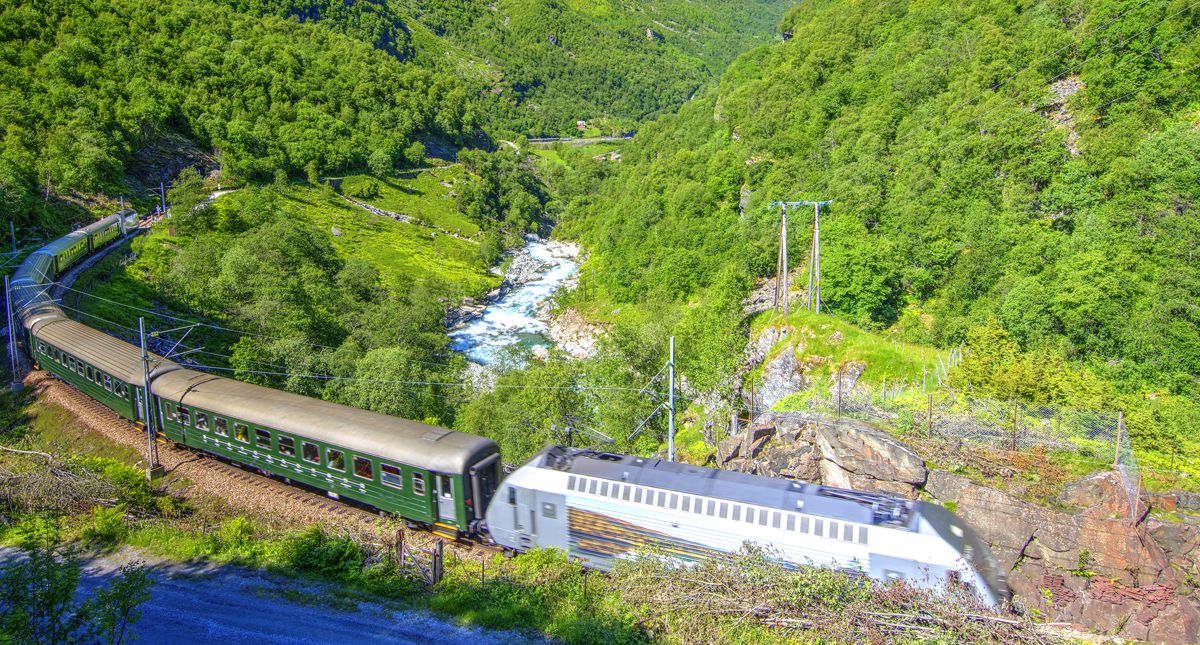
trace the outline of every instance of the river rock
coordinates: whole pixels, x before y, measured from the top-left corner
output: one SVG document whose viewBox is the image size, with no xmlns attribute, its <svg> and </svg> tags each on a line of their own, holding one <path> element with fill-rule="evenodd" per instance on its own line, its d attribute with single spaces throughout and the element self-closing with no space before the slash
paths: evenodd
<svg viewBox="0 0 1200 645">
<path fill-rule="evenodd" d="M 574 308 L 568 308 L 556 316 L 548 315 L 547 337 L 560 349 L 573 358 L 582 359 L 592 356 L 596 352 L 598 337 L 603 330 L 598 326 L 590 323 Z"/>
<path fill-rule="evenodd" d="M 1116 473 L 1102 473 L 1077 486 L 1071 498 L 1088 506 L 1076 513 L 1053 510 L 976 483 L 964 476 L 939 470 L 931 470 L 924 490 L 939 501 L 956 503 L 956 512 L 973 527 L 992 548 L 1014 594 L 1015 603 L 1026 610 L 1036 609 L 1051 621 L 1079 623 L 1090 629 L 1128 638 L 1158 642 L 1195 642 L 1200 636 L 1200 613 L 1190 601 L 1179 595 L 1180 581 L 1173 571 L 1167 553 L 1152 540 L 1145 538 L 1145 528 L 1132 526 L 1127 512 L 1112 514 L 1111 509 L 1122 507 L 1124 492 Z"/>
</svg>

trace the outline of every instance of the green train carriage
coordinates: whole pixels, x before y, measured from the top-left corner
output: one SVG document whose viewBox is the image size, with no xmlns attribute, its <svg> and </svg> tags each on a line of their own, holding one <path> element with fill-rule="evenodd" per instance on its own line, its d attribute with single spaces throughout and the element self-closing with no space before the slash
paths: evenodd
<svg viewBox="0 0 1200 645">
<path fill-rule="evenodd" d="M 478 532 L 499 479 L 499 453 L 497 445 L 489 439 L 181 368 L 161 374 L 151 381 L 164 436 L 172 441 L 351 499 L 452 534 Z"/>
</svg>

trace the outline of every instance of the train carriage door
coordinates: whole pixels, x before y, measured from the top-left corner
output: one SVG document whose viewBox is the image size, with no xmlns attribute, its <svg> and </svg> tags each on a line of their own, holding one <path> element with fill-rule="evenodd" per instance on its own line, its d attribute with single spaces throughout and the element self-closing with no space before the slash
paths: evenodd
<svg viewBox="0 0 1200 645">
<path fill-rule="evenodd" d="M 136 420 L 140 421 L 144 421 L 144 392 L 145 392 L 144 388 L 136 388 L 135 386 L 134 390 L 136 394 Z"/>
<path fill-rule="evenodd" d="M 450 522 L 457 524 L 457 512 L 454 495 L 453 487 L 453 483 L 450 476 L 438 473 L 435 477 L 435 492 L 438 502 L 438 515 L 440 520 Z"/>
</svg>

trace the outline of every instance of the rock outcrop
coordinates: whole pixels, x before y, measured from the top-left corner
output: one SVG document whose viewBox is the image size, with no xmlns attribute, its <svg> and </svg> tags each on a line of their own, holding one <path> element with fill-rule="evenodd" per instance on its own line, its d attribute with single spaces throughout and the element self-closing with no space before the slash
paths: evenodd
<svg viewBox="0 0 1200 645">
<path fill-rule="evenodd" d="M 1050 509 L 975 483 L 964 476 L 933 469 L 930 473 L 924 490 L 938 500 L 955 505 L 957 513 L 981 534 L 1007 573 L 1016 604 L 1027 611 L 1036 610 L 1051 621 L 1079 623 L 1090 629 L 1139 640 L 1169 643 L 1193 642 L 1200 638 L 1200 611 L 1180 593 L 1180 579 L 1172 570 L 1166 553 L 1155 543 L 1144 526 L 1132 526 L 1122 485 L 1115 473 L 1100 473 L 1067 488 L 1060 501 L 1084 507 L 1075 513 Z"/>
<path fill-rule="evenodd" d="M 780 476 L 845 488 L 886 492 L 914 499 L 927 478 L 923 460 L 883 430 L 871 424 L 848 418 L 839 419 L 808 413 L 766 413 L 742 432 L 719 443 L 717 459 L 723 468 L 771 476 Z"/>
<path fill-rule="evenodd" d="M 758 392 L 758 401 L 761 406 L 768 409 L 787 395 L 807 389 L 810 384 L 799 367 L 795 351 L 790 347 L 786 347 L 778 355 L 764 366 L 762 374 L 762 384 Z"/>
</svg>

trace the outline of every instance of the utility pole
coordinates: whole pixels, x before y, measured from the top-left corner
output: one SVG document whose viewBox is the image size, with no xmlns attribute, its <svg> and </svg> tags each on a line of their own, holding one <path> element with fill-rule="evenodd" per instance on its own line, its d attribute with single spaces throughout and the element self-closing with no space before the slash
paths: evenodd
<svg viewBox="0 0 1200 645">
<path fill-rule="evenodd" d="M 164 217 L 166 216 L 167 212 L 165 200 L 165 184 L 162 182 L 160 182 L 160 203 L 161 211 Z"/>
<path fill-rule="evenodd" d="M 782 296 L 783 306 L 782 310 L 785 314 L 789 311 L 788 300 L 789 287 L 788 282 L 789 264 L 787 252 L 787 243 L 788 239 L 787 230 L 787 202 L 780 202 L 781 213 L 776 273 L 776 281 L 773 308 L 778 310 L 780 302 L 780 293 L 782 285 Z"/>
<path fill-rule="evenodd" d="M 12 255 L 15 257 L 17 254 L 17 245 L 15 235 L 15 231 L 14 224 L 12 220 L 10 220 L 9 225 L 10 231 L 10 235 L 12 250 Z"/>
<path fill-rule="evenodd" d="M 4 283 L 6 307 L 6 324 L 8 336 L 8 348 L 12 379 L 11 384 L 11 388 L 15 391 L 20 389 L 20 381 L 18 375 L 16 337 L 17 333 L 13 322 L 13 318 L 11 294 L 10 281 L 9 276 L 4 276 Z"/>
<path fill-rule="evenodd" d="M 668 424 L 669 428 L 668 433 L 668 461 L 673 462 L 674 458 L 675 411 L 675 338 L 673 335 L 670 339 L 668 368 L 669 366 L 669 390 L 668 405 L 669 411 Z"/>
<path fill-rule="evenodd" d="M 786 246 L 787 238 L 787 208 L 810 205 L 814 206 L 814 215 L 810 256 L 808 289 L 806 306 L 810 311 L 815 309 L 816 313 L 820 313 L 820 239 L 819 218 L 820 208 L 833 202 L 833 200 L 818 201 L 802 200 L 800 201 L 773 201 L 768 207 L 781 206 L 780 249 L 777 261 L 777 274 L 775 300 L 775 308 L 779 305 L 781 280 L 783 287 L 783 310 L 786 314 L 788 307 L 788 299 L 787 292 L 788 286 L 787 266 L 788 262 Z"/>
<path fill-rule="evenodd" d="M 143 389 L 142 396 L 143 414 L 146 430 L 148 451 L 147 456 L 147 479 L 151 480 L 162 471 L 158 460 L 153 409 L 151 402 L 150 373 L 150 360 L 147 348 L 145 331 L 144 318 L 139 317 L 139 335 L 141 350 L 141 356 L 143 372 Z"/>
</svg>

